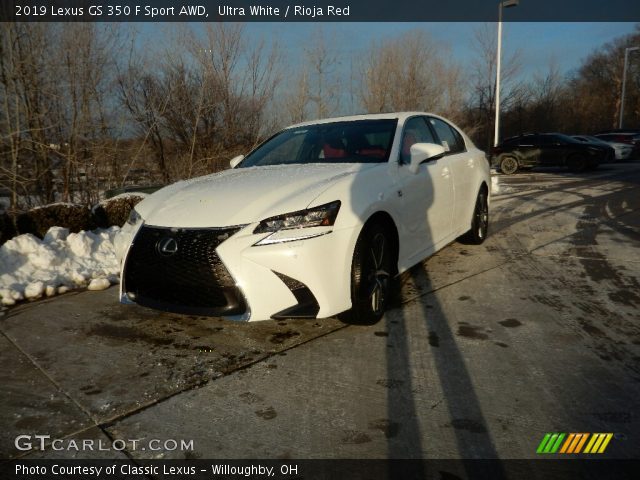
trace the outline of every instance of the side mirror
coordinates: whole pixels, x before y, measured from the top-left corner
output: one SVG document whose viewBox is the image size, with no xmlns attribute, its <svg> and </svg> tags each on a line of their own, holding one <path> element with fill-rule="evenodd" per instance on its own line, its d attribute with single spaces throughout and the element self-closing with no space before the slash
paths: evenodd
<svg viewBox="0 0 640 480">
<path fill-rule="evenodd" d="M 409 169 L 414 174 L 418 172 L 420 164 L 428 160 L 433 160 L 444 155 L 446 149 L 441 145 L 430 143 L 416 143 L 410 147 L 410 157 L 411 157 Z"/>
<path fill-rule="evenodd" d="M 230 166 L 232 169 L 236 167 L 245 157 L 244 155 L 238 155 L 230 160 Z"/>
</svg>

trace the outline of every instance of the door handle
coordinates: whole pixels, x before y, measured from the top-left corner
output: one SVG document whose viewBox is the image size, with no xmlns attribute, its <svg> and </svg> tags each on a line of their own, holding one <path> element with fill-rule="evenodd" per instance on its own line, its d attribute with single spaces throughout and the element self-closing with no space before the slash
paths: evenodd
<svg viewBox="0 0 640 480">
<path fill-rule="evenodd" d="M 475 162 L 474 162 L 473 158 L 469 158 L 467 161 L 467 166 L 473 168 L 475 166 Z"/>
<path fill-rule="evenodd" d="M 450 175 L 450 171 L 448 167 L 446 167 L 442 169 L 441 174 L 442 177 L 448 177 Z"/>
</svg>

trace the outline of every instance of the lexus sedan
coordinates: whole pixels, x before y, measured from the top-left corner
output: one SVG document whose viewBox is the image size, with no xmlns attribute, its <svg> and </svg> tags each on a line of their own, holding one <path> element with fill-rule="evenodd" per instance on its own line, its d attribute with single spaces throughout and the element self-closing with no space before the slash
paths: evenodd
<svg viewBox="0 0 640 480">
<path fill-rule="evenodd" d="M 373 323 L 379 320 L 388 305 L 393 278 L 465 234 L 469 242 L 481 244 L 487 236 L 489 213 L 489 167 L 485 156 L 457 126 L 441 117 L 425 113 L 393 113 L 325 119 L 291 126 L 274 135 L 247 155 L 234 158 L 229 170 L 174 184 L 152 194 L 136 206 L 115 245 L 121 264 L 120 301 L 178 313 L 219 316 L 235 320 L 258 320 L 288 318 L 322 318 L 341 314 L 345 321 Z"/>
</svg>

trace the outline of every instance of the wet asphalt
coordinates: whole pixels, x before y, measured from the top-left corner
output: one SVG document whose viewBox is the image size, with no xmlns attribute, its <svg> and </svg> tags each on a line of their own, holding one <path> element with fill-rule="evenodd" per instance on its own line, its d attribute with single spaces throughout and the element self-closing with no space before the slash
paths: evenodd
<svg viewBox="0 0 640 480">
<path fill-rule="evenodd" d="M 499 190 L 492 198 L 490 236 L 482 246 L 454 243 L 399 278 L 400 292 L 396 305 L 374 326 L 345 325 L 336 319 L 299 320 L 235 323 L 219 319 L 168 314 L 117 303 L 115 287 L 102 292 L 80 292 L 17 306 L 0 317 L 1 386 L 0 457 L 9 458 L 536 458 L 535 449 L 546 432 L 612 432 L 613 438 L 604 455 L 608 458 L 634 458 L 640 443 L 640 163 L 608 165 L 593 173 L 570 174 L 558 169 L 528 172 L 508 177 L 499 175 Z M 20 434 L 47 434 L 54 438 L 102 440 L 107 445 L 117 439 L 172 439 L 193 441 L 192 451 L 127 448 L 122 451 L 17 451 L 13 440 Z"/>
</svg>

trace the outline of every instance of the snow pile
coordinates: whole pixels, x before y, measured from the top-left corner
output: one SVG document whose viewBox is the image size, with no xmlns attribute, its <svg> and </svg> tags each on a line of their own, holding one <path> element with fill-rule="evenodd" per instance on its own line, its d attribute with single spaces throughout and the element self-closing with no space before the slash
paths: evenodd
<svg viewBox="0 0 640 480">
<path fill-rule="evenodd" d="M 91 210 L 94 211 L 100 207 L 105 207 L 113 203 L 117 203 L 118 201 L 127 200 L 135 201 L 139 199 L 142 200 L 148 196 L 148 194 L 143 192 L 139 192 L 128 192 L 122 193 L 112 197 L 101 200 L 98 204 L 94 205 Z"/>
<path fill-rule="evenodd" d="M 114 227 L 70 234 L 67 228 L 51 227 L 42 240 L 30 234 L 24 234 L 13 238 L 0 247 L 0 302 L 5 305 L 12 305 L 18 300 L 31 299 L 63 293 L 72 289 L 87 286 L 91 290 L 101 290 L 118 281 L 119 269 L 114 250 L 114 242 L 120 228 Z"/>
</svg>

